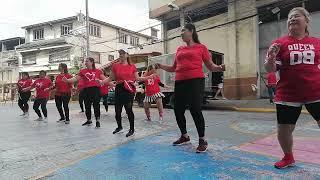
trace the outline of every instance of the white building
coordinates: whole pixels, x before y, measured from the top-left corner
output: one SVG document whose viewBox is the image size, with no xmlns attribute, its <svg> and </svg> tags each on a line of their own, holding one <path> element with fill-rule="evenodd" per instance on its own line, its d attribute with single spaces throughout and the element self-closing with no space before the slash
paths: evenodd
<svg viewBox="0 0 320 180">
<path fill-rule="evenodd" d="M 83 15 L 81 15 L 30 25 L 21 28 L 25 29 L 25 35 L 26 43 L 17 47 L 17 51 L 20 52 L 22 57 L 19 63 L 20 72 L 29 72 L 32 76 L 37 75 L 40 70 L 44 70 L 48 71 L 48 74 L 57 74 L 58 64 L 62 62 L 66 63 L 70 69 L 80 65 L 84 56 L 85 48 L 85 23 Z M 154 37 L 139 33 L 117 26 L 92 18 L 90 18 L 89 35 L 90 33 L 90 56 L 94 58 L 98 67 L 99 67 L 118 57 L 117 50 L 121 48 L 129 48 L 129 53 L 134 54 L 141 53 L 162 52 L 162 48 L 160 45 L 154 46 L 146 46 L 143 50 L 141 45 L 152 43 Z"/>
<path fill-rule="evenodd" d="M 18 37 L 13 37 L 15 38 L 3 39 L 5 40 L 0 40 L 0 100 L 6 99 L 10 99 L 11 95 L 11 87 L 16 83 L 19 76 L 19 72 L 18 65 L 19 53 L 15 52 L 15 47 L 19 45 L 24 43 L 24 38 Z"/>
</svg>

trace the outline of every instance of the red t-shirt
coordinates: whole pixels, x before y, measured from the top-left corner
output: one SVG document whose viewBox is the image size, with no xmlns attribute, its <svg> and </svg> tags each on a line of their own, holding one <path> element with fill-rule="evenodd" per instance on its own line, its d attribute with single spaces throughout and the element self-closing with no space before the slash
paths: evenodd
<svg viewBox="0 0 320 180">
<path fill-rule="evenodd" d="M 45 98 L 49 98 L 50 94 L 50 91 L 49 90 L 45 91 L 45 89 L 49 88 L 52 84 L 51 80 L 47 78 L 40 78 L 36 80 L 35 80 L 33 84 L 32 83 L 32 87 L 36 89 L 36 98 L 39 99 Z"/>
<path fill-rule="evenodd" d="M 88 68 L 80 70 L 79 75 L 82 79 L 84 84 L 84 88 L 93 87 L 100 87 L 100 85 L 96 80 L 101 78 L 99 77 L 103 74 L 101 70 L 97 69 L 86 69 Z"/>
<path fill-rule="evenodd" d="M 109 90 L 109 88 L 108 84 L 106 84 L 101 86 L 100 87 L 100 95 L 103 96 L 107 94 L 108 94 Z"/>
<path fill-rule="evenodd" d="M 23 89 L 28 87 L 32 86 L 32 80 L 30 79 L 20 79 L 17 83 L 18 88 L 19 92 Z"/>
<path fill-rule="evenodd" d="M 268 87 L 269 86 L 275 86 L 276 84 L 276 76 L 274 72 L 271 72 L 267 74 Z"/>
<path fill-rule="evenodd" d="M 277 88 L 275 100 L 277 102 L 287 102 L 306 103 L 314 101 L 320 100 L 320 39 L 312 37 L 306 37 L 300 40 L 294 38 L 289 36 L 285 36 L 279 39 L 278 39 L 271 44 L 276 43 L 281 44 L 279 54 L 278 52 L 277 61 L 278 77 L 279 77 L 276 88 Z"/>
<path fill-rule="evenodd" d="M 161 77 L 157 76 L 153 79 L 149 79 L 145 81 L 144 80 L 145 86 L 145 92 L 147 96 L 151 96 L 155 94 L 160 92 L 160 85 L 159 87 L 160 78 Z"/>
<path fill-rule="evenodd" d="M 116 79 L 117 83 L 120 83 L 126 80 L 127 81 L 135 81 L 135 74 L 137 70 L 135 65 L 131 64 L 133 65 L 126 64 L 116 63 L 112 65 L 112 72 L 113 72 L 115 76 L 115 81 Z"/>
<path fill-rule="evenodd" d="M 72 78 L 72 75 L 68 74 L 60 74 L 56 77 L 55 84 L 56 90 L 55 95 L 60 95 L 67 94 L 71 94 L 72 87 L 72 83 L 67 83 L 62 80 L 63 78 L 64 77 L 68 79 Z"/>
<path fill-rule="evenodd" d="M 183 80 L 193 79 L 198 78 L 202 78 L 206 77 L 204 75 L 202 66 L 204 61 L 207 61 L 211 59 L 210 57 L 211 57 L 208 50 L 206 46 L 202 44 L 193 44 L 195 45 L 189 47 L 187 46 L 182 46 L 178 48 L 176 54 L 174 63 L 176 75 L 175 78 L 176 81 Z"/>
</svg>

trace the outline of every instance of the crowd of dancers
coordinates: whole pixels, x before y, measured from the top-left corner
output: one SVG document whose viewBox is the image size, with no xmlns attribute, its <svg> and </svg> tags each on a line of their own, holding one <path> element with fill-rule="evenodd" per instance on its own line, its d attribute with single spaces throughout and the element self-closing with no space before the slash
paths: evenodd
<svg viewBox="0 0 320 180">
<path fill-rule="evenodd" d="M 130 125 L 126 137 L 132 136 L 135 131 L 135 117 L 133 109 L 133 102 L 136 82 L 144 83 L 146 94 L 144 101 L 145 112 L 147 120 L 152 120 L 149 109 L 152 102 L 156 102 L 159 112 L 159 120 L 163 122 L 163 109 L 162 100 L 164 96 L 160 90 L 160 86 L 170 88 L 160 81 L 157 71 L 162 70 L 175 73 L 174 97 L 174 112 L 181 135 L 172 145 L 182 145 L 190 142 L 190 138 L 187 132 L 185 113 L 188 106 L 195 124 L 199 138 L 199 143 L 196 151 L 199 153 L 207 151 L 208 143 L 205 137 L 205 119 L 202 113 L 201 105 L 204 92 L 205 78 L 202 65 L 205 64 L 206 68 L 214 72 L 225 72 L 225 66 L 214 64 L 206 46 L 200 43 L 196 29 L 193 24 L 186 24 L 182 30 L 181 36 L 186 45 L 180 46 L 177 50 L 174 63 L 170 65 L 162 64 L 151 65 L 143 75 L 139 76 L 135 65 L 130 61 L 129 54 L 126 49 L 119 50 L 119 61 L 112 65 L 111 72 L 107 75 L 95 66 L 95 61 L 92 57 L 85 58 L 85 67 L 75 76 L 70 75 L 66 64 L 59 64 L 60 73 L 53 82 L 47 78 L 45 70 L 39 73 L 39 78 L 34 81 L 30 79 L 28 73 L 22 73 L 22 78 L 18 81 L 19 93 L 19 105 L 24 115 L 28 115 L 29 111 L 28 101 L 31 95 L 31 89 L 35 88 L 36 95 L 33 107 L 40 121 L 47 118 L 47 110 L 46 106 L 51 90 L 55 89 L 55 100 L 57 109 L 60 115 L 60 121 L 70 124 L 69 105 L 74 83 L 78 82 L 76 86 L 79 93 L 79 100 L 81 111 L 85 113 L 87 119 L 83 126 L 92 124 L 91 105 L 94 110 L 94 116 L 97 128 L 101 127 L 100 118 L 100 102 L 102 97 L 106 112 L 108 109 L 108 91 L 109 87 L 115 87 L 115 119 L 118 124 L 112 134 L 116 134 L 123 130 L 121 113 L 124 106 Z M 293 133 L 303 105 L 304 105 L 320 127 L 320 39 L 309 36 L 309 30 L 310 14 L 302 7 L 291 9 L 287 19 L 288 34 L 272 42 L 266 56 L 265 65 L 267 72 L 277 72 L 276 93 L 274 101 L 276 105 L 278 128 L 278 140 L 284 153 L 284 158 L 275 164 L 275 168 L 286 168 L 295 164 L 292 148 L 293 144 Z"/>
</svg>

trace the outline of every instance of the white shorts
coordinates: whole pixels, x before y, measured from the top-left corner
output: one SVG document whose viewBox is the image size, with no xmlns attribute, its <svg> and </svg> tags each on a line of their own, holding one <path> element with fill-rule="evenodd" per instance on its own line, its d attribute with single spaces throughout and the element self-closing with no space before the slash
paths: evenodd
<svg viewBox="0 0 320 180">
<path fill-rule="evenodd" d="M 157 93 L 153 95 L 149 96 L 145 96 L 144 101 L 143 102 L 147 103 L 151 103 L 155 101 L 156 101 L 157 98 L 161 98 L 165 97 L 163 93 L 159 92 L 160 93 Z"/>
<path fill-rule="evenodd" d="M 224 84 L 223 83 L 219 83 L 218 86 L 219 89 L 222 89 Z"/>
</svg>

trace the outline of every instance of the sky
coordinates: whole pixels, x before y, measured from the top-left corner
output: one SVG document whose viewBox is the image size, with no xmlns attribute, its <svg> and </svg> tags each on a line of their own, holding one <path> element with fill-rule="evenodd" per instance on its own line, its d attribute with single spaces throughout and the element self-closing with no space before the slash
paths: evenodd
<svg viewBox="0 0 320 180">
<path fill-rule="evenodd" d="M 85 0 L 0 0 L 1 7 L 0 20 L 0 39 L 4 39 L 14 37 L 24 37 L 24 30 L 20 28 L 24 26 L 67 17 L 75 15 L 81 11 L 81 12 L 85 13 Z M 148 0 L 89 0 L 89 15 L 94 18 L 135 31 L 160 23 L 158 21 L 149 19 L 149 15 Z"/>
</svg>

